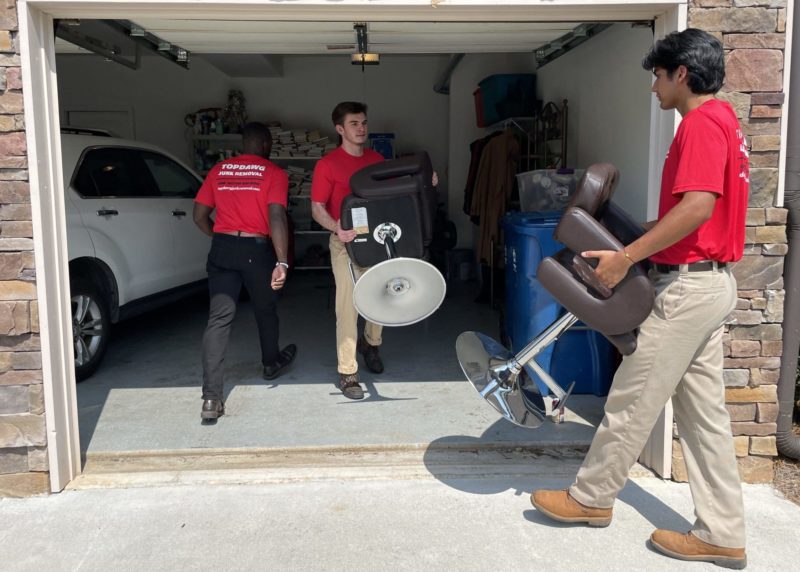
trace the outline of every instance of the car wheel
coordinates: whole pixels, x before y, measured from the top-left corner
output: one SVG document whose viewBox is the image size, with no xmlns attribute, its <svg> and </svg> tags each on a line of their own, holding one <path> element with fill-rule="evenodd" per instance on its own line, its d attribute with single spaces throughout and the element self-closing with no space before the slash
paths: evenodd
<svg viewBox="0 0 800 572">
<path fill-rule="evenodd" d="M 81 281 L 74 281 L 71 286 L 71 308 L 76 381 L 81 381 L 92 375 L 102 361 L 107 345 L 110 329 L 110 322 L 107 302 L 98 288 L 89 282 Z"/>
</svg>

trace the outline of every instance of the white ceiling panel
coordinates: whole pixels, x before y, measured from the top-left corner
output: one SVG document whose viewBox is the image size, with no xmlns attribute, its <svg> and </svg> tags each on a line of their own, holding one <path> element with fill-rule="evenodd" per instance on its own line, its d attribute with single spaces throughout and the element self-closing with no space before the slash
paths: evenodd
<svg viewBox="0 0 800 572">
<path fill-rule="evenodd" d="M 312 54 L 351 53 L 355 51 L 355 35 L 352 22 L 307 22 L 178 20 L 140 19 L 135 22 L 151 33 L 196 54 L 210 53 L 223 54 Z M 368 22 L 368 44 L 370 51 L 381 53 L 460 53 L 529 52 L 573 30 L 578 23 L 533 22 L 486 23 L 480 22 Z M 128 40 L 116 32 L 104 33 L 99 22 L 82 21 L 79 28 L 119 46 L 123 54 L 129 51 Z M 58 38 L 57 53 L 85 53 L 85 51 Z"/>
</svg>

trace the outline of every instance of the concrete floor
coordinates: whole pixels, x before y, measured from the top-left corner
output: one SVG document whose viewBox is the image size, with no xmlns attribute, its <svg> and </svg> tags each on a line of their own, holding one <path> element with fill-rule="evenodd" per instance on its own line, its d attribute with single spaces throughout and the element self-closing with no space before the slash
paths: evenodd
<svg viewBox="0 0 800 572">
<path fill-rule="evenodd" d="M 200 343 L 207 316 L 207 301 L 199 296 L 116 326 L 104 363 L 94 376 L 77 386 L 82 450 L 86 453 L 242 448 L 279 448 L 376 445 L 403 446 L 436 443 L 479 446 L 488 444 L 586 446 L 602 413 L 602 399 L 592 396 L 573 396 L 567 421 L 559 426 L 548 422 L 537 430 L 518 428 L 502 420 L 463 378 L 454 350 L 455 338 L 464 330 L 475 330 L 498 337 L 498 314 L 486 305 L 473 304 L 476 284 L 462 284 L 452 288 L 442 308 L 429 319 L 410 327 L 385 329 L 381 352 L 387 368 L 384 374 L 374 376 L 362 368 L 360 374 L 369 396 L 359 403 L 345 399 L 335 387 L 336 366 L 332 279 L 327 273 L 295 274 L 280 301 L 281 344 L 298 343 L 298 358 L 289 373 L 270 383 L 261 379 L 257 333 L 249 302 L 241 303 L 230 341 L 226 363 L 226 415 L 213 425 L 200 423 L 201 386 Z"/>
<path fill-rule="evenodd" d="M 626 572 L 711 572 L 724 570 L 711 564 L 678 561 L 656 554 L 645 542 L 655 527 L 686 531 L 694 519 L 689 485 L 648 478 L 630 479 L 616 502 L 611 526 L 601 529 L 552 522 L 530 506 L 528 495 L 535 488 L 564 488 L 572 477 L 534 476 L 487 479 L 339 481 L 239 486 L 225 484 L 67 491 L 50 497 L 0 500 L 0 561 L 8 572 L 134 572 L 295 570 L 366 571 L 471 571 Z M 790 571 L 800 544 L 800 508 L 763 485 L 743 485 L 749 572 Z"/>
</svg>

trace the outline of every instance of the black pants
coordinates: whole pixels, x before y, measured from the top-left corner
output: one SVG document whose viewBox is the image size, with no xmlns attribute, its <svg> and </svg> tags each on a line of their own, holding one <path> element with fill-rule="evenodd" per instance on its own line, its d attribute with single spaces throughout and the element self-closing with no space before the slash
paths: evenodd
<svg viewBox="0 0 800 572">
<path fill-rule="evenodd" d="M 203 338 L 203 399 L 223 399 L 223 362 L 232 324 L 236 314 L 238 298 L 243 284 L 247 290 L 253 306 L 260 338 L 263 365 L 273 364 L 277 359 L 279 351 L 278 345 L 279 325 L 276 310 L 277 293 L 270 286 L 271 276 L 276 263 L 274 250 L 269 239 L 215 234 L 207 262 L 208 282 L 210 298 L 209 320 Z"/>
</svg>

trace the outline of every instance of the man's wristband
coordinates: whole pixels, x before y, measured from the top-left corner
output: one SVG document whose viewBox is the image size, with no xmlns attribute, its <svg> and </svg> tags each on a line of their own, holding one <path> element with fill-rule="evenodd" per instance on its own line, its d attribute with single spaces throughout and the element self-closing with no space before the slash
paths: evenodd
<svg viewBox="0 0 800 572">
<path fill-rule="evenodd" d="M 286 262 L 278 261 L 275 266 L 278 267 L 278 266 L 282 266 L 286 268 L 288 270 L 289 268 L 289 264 Z"/>
<path fill-rule="evenodd" d="M 623 247 L 622 252 L 623 250 L 624 256 L 632 263 L 630 264 L 634 264 L 636 263 L 629 254 L 626 249 L 626 248 Z"/>
</svg>

